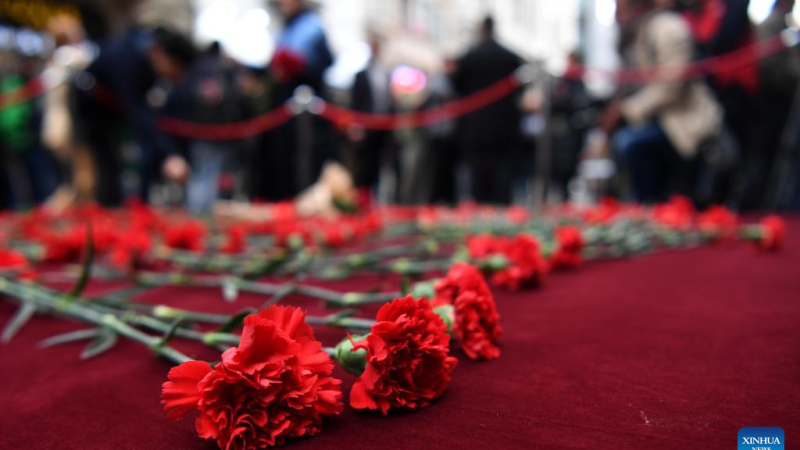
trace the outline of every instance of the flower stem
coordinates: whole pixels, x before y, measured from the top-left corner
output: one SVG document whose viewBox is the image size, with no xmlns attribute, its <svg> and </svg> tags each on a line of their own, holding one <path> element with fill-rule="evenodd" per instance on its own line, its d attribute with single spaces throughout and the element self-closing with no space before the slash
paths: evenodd
<svg viewBox="0 0 800 450">
<path fill-rule="evenodd" d="M 177 364 L 192 360 L 193 359 L 166 344 L 158 337 L 146 334 L 124 322 L 113 314 L 99 311 L 86 304 L 79 301 L 65 301 L 63 295 L 58 295 L 32 285 L 28 285 L 11 281 L 0 277 L 0 292 L 27 301 L 31 301 L 38 306 L 54 310 L 56 313 L 99 326 L 107 327 L 119 334 L 146 346 L 159 356 Z"/>
</svg>

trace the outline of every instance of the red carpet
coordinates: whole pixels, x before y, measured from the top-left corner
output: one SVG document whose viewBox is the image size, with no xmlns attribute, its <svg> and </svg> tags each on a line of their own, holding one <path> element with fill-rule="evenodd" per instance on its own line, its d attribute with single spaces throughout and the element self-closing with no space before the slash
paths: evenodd
<svg viewBox="0 0 800 450">
<path fill-rule="evenodd" d="M 787 248 L 777 254 L 760 254 L 744 243 L 648 256 L 632 260 L 591 263 L 574 273 L 550 275 L 543 290 L 496 295 L 503 325 L 502 354 L 498 361 L 478 363 L 467 360 L 456 347 L 453 351 L 460 361 L 446 395 L 427 410 L 385 416 L 346 409 L 341 416 L 325 422 L 323 432 L 316 437 L 291 441 L 286 448 L 392 449 L 396 448 L 655 449 L 697 448 L 730 449 L 737 445 L 737 431 L 744 426 L 778 426 L 784 429 L 789 449 L 800 443 L 800 219 L 789 220 Z M 81 326 L 61 319 L 36 317 L 0 353 L 0 449 L 109 450 L 214 449 L 216 444 L 196 437 L 192 418 L 179 423 L 168 423 L 159 403 L 160 388 L 169 367 L 135 343 L 122 341 L 109 352 L 87 362 L 77 360 L 83 343 L 39 350 L 37 341 Z M 145 300 L 196 309 L 231 312 L 263 301 L 252 296 L 226 305 L 217 292 L 194 289 L 163 289 L 145 295 Z M 361 279 L 331 285 L 340 289 L 371 287 L 375 280 Z M 333 345 L 345 332 L 321 328 L 317 336 Z M 0 300 L 0 320 L 7 321 L 16 305 Z M 337 375 L 345 380 L 345 399 L 353 378 L 337 368 Z M 319 312 L 314 301 L 290 301 Z M 199 347 L 179 346 L 189 352 L 201 351 Z M 214 358 L 214 354 L 198 353 L 200 357 Z"/>
</svg>

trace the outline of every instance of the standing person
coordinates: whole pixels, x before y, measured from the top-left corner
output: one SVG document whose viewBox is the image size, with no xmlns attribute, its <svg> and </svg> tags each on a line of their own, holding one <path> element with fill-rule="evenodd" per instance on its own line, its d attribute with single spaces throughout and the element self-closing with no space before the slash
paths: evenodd
<svg viewBox="0 0 800 450">
<path fill-rule="evenodd" d="M 242 167 L 244 190 L 246 196 L 251 200 L 261 200 L 269 197 L 273 181 L 264 177 L 264 170 L 269 167 L 270 159 L 269 134 L 260 134 L 245 140 L 243 144 Z M 267 113 L 273 108 L 271 86 L 264 68 L 244 66 L 240 68 L 238 76 L 238 89 L 242 98 L 242 116 L 250 118 L 257 117 Z"/>
<path fill-rule="evenodd" d="M 632 179 L 635 197 L 639 202 L 650 203 L 665 200 L 674 181 L 685 182 L 700 145 L 720 132 L 722 117 L 721 110 L 707 87 L 700 81 L 685 80 L 680 70 L 670 70 L 670 79 L 650 83 L 610 105 L 601 120 L 607 132 L 618 129 L 612 139 L 613 150 L 627 165 Z M 634 68 L 651 71 L 663 67 L 678 68 L 692 61 L 694 48 L 691 32 L 679 14 L 655 6 L 655 0 L 617 0 L 617 21 L 623 29 L 627 29 L 632 37 L 630 52 Z M 689 187 L 684 185 L 681 190 L 686 191 Z"/>
<path fill-rule="evenodd" d="M 278 9 L 285 21 L 269 70 L 275 82 L 274 93 L 274 105 L 281 105 L 292 97 L 298 86 L 307 85 L 318 95 L 323 95 L 323 73 L 332 64 L 333 60 L 322 24 L 318 16 L 310 8 L 306 0 L 279 0 Z M 310 185 L 317 177 L 325 160 L 333 156 L 333 145 L 330 127 L 319 117 L 297 117 L 271 132 L 270 152 L 272 156 L 269 167 L 264 168 L 268 177 L 274 180 L 269 200 L 277 200 L 291 198 Z M 303 153 L 310 152 L 310 156 Z"/>
<path fill-rule="evenodd" d="M 582 61 L 581 57 L 577 52 L 569 55 L 566 77 L 555 79 L 552 89 L 550 112 L 551 117 L 552 151 L 551 161 L 553 178 L 553 182 L 559 190 L 564 201 L 568 199 L 568 184 L 576 174 L 580 154 L 585 146 L 591 115 L 591 101 L 583 81 L 579 74 Z"/>
<path fill-rule="evenodd" d="M 500 203 L 509 203 L 511 199 L 512 161 L 514 148 L 519 144 L 521 113 L 517 103 L 517 96 L 508 96 L 486 107 L 465 116 L 460 123 L 460 145 L 471 172 L 474 201 Z M 479 27 L 479 42 L 456 62 L 452 77 L 454 89 L 459 96 L 464 97 L 480 91 L 510 75 L 522 64 L 521 58 L 498 43 L 494 34 L 494 22 L 492 18 L 486 18 Z"/>
<path fill-rule="evenodd" d="M 797 131 L 797 124 L 791 124 L 787 122 L 797 95 L 796 91 L 800 82 L 800 47 L 795 46 L 759 62 L 759 77 L 761 94 L 757 100 L 759 124 L 757 132 L 757 148 L 746 162 L 749 175 L 741 207 L 747 209 L 761 207 L 766 194 L 769 174 L 780 148 L 785 126 L 793 126 Z M 774 38 L 782 33 L 791 22 L 791 15 L 795 6 L 795 0 L 777 0 L 770 15 L 758 28 L 758 40 L 762 41 Z"/>
<path fill-rule="evenodd" d="M 224 59 L 219 43 L 215 42 L 206 51 L 190 68 L 183 82 L 174 90 L 170 107 L 189 121 L 197 123 L 230 123 L 243 119 L 242 111 L 245 105 L 237 84 L 236 70 Z M 187 146 L 189 164 L 191 168 L 188 178 L 186 200 L 188 209 L 196 214 L 208 213 L 219 195 L 219 180 L 227 163 L 234 160 L 237 143 L 224 140 L 190 139 Z"/>
<path fill-rule="evenodd" d="M 756 40 L 755 29 L 750 21 L 748 12 L 750 0 L 697 0 L 682 8 L 682 15 L 689 25 L 696 41 L 698 57 L 702 59 L 720 56 L 732 52 L 750 52 L 746 56 L 755 61 L 759 58 L 753 46 Z M 758 66 L 754 63 L 729 70 L 715 73 L 709 77 L 710 84 L 724 111 L 724 121 L 726 128 L 733 133 L 746 160 L 751 158 L 759 151 L 757 140 L 757 99 L 759 95 Z M 749 195 L 746 191 L 750 175 L 746 164 L 742 164 L 736 174 L 714 174 L 718 180 L 711 201 L 716 202 L 726 201 L 732 194 L 740 201 Z"/>
<path fill-rule="evenodd" d="M 152 29 L 135 28 L 121 36 L 113 39 L 102 46 L 97 57 L 82 75 L 76 77 L 77 92 L 76 113 L 76 137 L 79 145 L 87 145 L 91 152 L 96 170 L 96 200 L 104 206 L 117 206 L 124 200 L 121 179 L 122 170 L 121 125 L 130 124 L 139 152 L 139 164 L 141 168 L 139 195 L 143 200 L 147 199 L 151 182 L 155 176 L 159 159 L 159 132 L 156 128 L 156 106 L 151 103 L 152 97 L 148 95 L 159 80 L 166 80 L 173 83 L 180 80 L 195 58 L 195 50 L 187 38 L 179 34 L 162 28 Z"/>
<path fill-rule="evenodd" d="M 395 109 L 390 88 L 390 71 L 381 60 L 381 51 L 382 39 L 375 31 L 369 31 L 368 36 L 368 42 L 371 49 L 371 57 L 366 68 L 356 74 L 351 91 L 351 108 L 356 111 L 374 114 L 386 114 L 393 113 Z M 377 188 L 382 162 L 388 159 L 388 153 L 392 145 L 392 132 L 387 130 L 367 130 L 355 123 L 347 129 L 347 138 L 355 147 L 355 173 L 354 180 L 357 188 L 373 190 Z"/>
<path fill-rule="evenodd" d="M 76 74 L 87 67 L 95 56 L 96 50 L 88 40 L 81 24 L 75 17 L 65 15 L 52 17 L 48 22 L 47 26 L 54 39 L 56 47 L 47 65 L 47 75 L 53 79 L 54 86 L 46 92 L 45 96 L 42 129 L 42 142 L 55 157 L 60 167 L 62 184 L 47 201 L 47 207 L 54 211 L 61 211 L 74 202 L 85 202 L 91 199 L 94 182 L 94 170 L 88 147 L 75 145 L 73 134 L 74 127 L 70 109 L 71 82 Z"/>
</svg>

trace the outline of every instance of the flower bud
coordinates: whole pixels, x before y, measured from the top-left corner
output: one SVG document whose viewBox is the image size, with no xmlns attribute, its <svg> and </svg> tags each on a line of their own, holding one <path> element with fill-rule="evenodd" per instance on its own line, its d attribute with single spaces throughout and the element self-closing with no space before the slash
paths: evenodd
<svg viewBox="0 0 800 450">
<path fill-rule="evenodd" d="M 179 311 L 175 309 L 168 306 L 162 305 L 158 305 L 153 308 L 152 313 L 153 316 L 160 319 L 174 319 L 182 316 Z"/>
<path fill-rule="evenodd" d="M 452 334 L 455 317 L 454 305 L 443 305 L 437 307 L 433 309 L 433 312 L 441 317 L 447 328 L 447 333 Z"/>
<path fill-rule="evenodd" d="M 368 335 L 362 335 L 358 336 L 349 336 L 345 338 L 337 344 L 334 350 L 334 357 L 338 364 L 349 373 L 358 376 L 362 374 L 366 367 L 366 350 L 360 349 L 354 352 L 353 349 L 353 342 L 365 339 Z"/>
<path fill-rule="evenodd" d="M 412 286 L 411 293 L 414 298 L 419 298 L 424 297 L 428 299 L 433 299 L 435 296 L 435 291 L 434 286 L 437 280 L 438 279 L 435 279 L 416 283 Z"/>
<path fill-rule="evenodd" d="M 501 270 L 506 268 L 509 264 L 508 259 L 504 255 L 496 254 L 490 257 L 485 263 L 486 268 L 492 271 Z"/>
</svg>

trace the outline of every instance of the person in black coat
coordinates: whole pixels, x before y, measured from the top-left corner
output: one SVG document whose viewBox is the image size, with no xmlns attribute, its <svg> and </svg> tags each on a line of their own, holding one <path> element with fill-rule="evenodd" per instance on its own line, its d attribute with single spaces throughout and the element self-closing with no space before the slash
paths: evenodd
<svg viewBox="0 0 800 450">
<path fill-rule="evenodd" d="M 478 202 L 509 203 L 511 199 L 511 190 L 513 151 L 520 143 L 520 129 L 521 111 L 518 105 L 518 95 L 511 95 L 464 117 L 460 124 L 460 146 L 471 172 L 473 197 Z M 482 90 L 510 75 L 522 65 L 522 59 L 518 56 L 498 43 L 494 37 L 494 20 L 486 17 L 480 28 L 480 41 L 456 62 L 455 71 L 452 76 L 453 86 L 458 96 L 465 97 Z"/>
<path fill-rule="evenodd" d="M 357 73 L 351 91 L 351 108 L 356 111 L 375 114 L 385 114 L 392 113 L 394 109 L 390 87 L 390 70 L 380 62 L 380 37 L 372 32 L 369 37 L 369 44 L 372 50 L 372 58 L 365 69 Z M 355 182 L 357 187 L 373 189 L 377 187 L 381 163 L 384 155 L 392 146 L 392 132 L 382 130 L 367 130 L 357 125 L 351 125 L 347 131 L 347 137 L 354 146 L 355 154 Z"/>
</svg>

